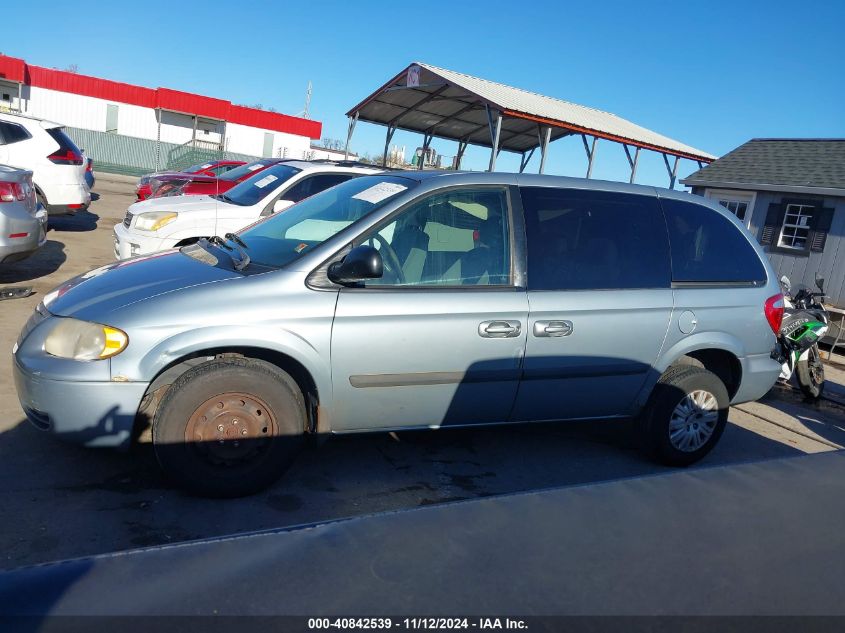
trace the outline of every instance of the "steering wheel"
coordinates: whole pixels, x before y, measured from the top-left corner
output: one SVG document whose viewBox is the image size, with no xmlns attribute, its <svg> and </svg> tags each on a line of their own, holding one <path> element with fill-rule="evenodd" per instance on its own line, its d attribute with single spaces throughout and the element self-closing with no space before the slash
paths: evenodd
<svg viewBox="0 0 845 633">
<path fill-rule="evenodd" d="M 370 245 L 386 255 L 389 262 L 385 263 L 385 270 L 393 274 L 398 284 L 405 284 L 405 278 L 400 261 L 395 251 L 389 243 L 378 233 L 374 233 L 369 239 Z M 381 245 L 377 247 L 371 242 L 378 241 Z"/>
</svg>

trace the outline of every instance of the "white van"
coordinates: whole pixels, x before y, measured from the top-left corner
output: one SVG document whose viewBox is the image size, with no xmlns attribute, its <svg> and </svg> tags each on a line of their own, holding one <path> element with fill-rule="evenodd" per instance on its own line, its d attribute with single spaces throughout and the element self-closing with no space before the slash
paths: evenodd
<svg viewBox="0 0 845 633">
<path fill-rule="evenodd" d="M 85 176 L 87 160 L 83 153 L 67 135 L 60 124 L 20 114 L 0 112 L 0 163 L 31 171 L 38 198 L 50 214 L 74 213 L 87 208 L 92 200 Z"/>
</svg>

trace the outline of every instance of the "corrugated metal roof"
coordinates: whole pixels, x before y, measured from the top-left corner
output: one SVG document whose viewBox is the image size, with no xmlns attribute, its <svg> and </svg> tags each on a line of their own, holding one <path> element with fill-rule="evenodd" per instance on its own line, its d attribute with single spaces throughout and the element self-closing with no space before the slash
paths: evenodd
<svg viewBox="0 0 845 633">
<path fill-rule="evenodd" d="M 359 119 L 382 124 L 394 124 L 399 128 L 414 131 L 432 133 L 436 136 L 491 147 L 485 104 L 504 113 L 500 143 L 502 149 L 519 152 L 527 151 L 539 145 L 538 125 L 552 127 L 552 140 L 572 134 L 587 134 L 696 160 L 711 161 L 714 156 L 626 120 L 614 114 L 419 62 L 415 62 L 351 110 L 348 115 L 359 114 Z M 416 64 L 421 68 L 419 86 L 409 88 L 406 84 L 407 70 Z"/>
</svg>

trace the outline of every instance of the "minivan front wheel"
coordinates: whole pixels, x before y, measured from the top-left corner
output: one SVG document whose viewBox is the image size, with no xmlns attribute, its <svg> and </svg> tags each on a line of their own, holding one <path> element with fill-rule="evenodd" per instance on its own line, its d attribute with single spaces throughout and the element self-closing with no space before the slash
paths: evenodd
<svg viewBox="0 0 845 633">
<path fill-rule="evenodd" d="M 644 414 L 642 427 L 646 449 L 651 457 L 664 464 L 674 466 L 685 466 L 695 463 L 709 453 L 719 440 L 727 422 L 729 406 L 729 397 L 724 383 L 713 373 L 705 369 L 693 366 L 677 366 L 670 369 L 662 375 L 654 389 Z"/>
<path fill-rule="evenodd" d="M 302 393 L 289 375 L 273 365 L 262 361 L 237 357 L 217 359 L 198 365 L 181 375 L 166 392 L 155 414 L 152 432 L 155 454 L 166 475 L 180 486 L 195 494 L 216 497 L 235 497 L 254 493 L 273 483 L 289 465 L 300 448 L 306 421 L 305 405 Z"/>
</svg>

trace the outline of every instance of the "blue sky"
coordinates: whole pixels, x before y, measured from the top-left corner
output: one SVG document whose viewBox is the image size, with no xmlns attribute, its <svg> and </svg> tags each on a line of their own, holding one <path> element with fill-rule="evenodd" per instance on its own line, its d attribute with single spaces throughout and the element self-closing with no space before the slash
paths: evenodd
<svg viewBox="0 0 845 633">
<path fill-rule="evenodd" d="M 60 68 L 76 63 L 79 72 L 152 87 L 164 86 L 276 109 L 294 115 L 303 109 L 307 81 L 313 82 L 311 117 L 323 121 L 323 137 L 346 138 L 346 111 L 415 59 L 608 111 L 718 156 L 753 137 L 845 137 L 845 1 L 830 1 L 586 2 L 443 1 L 415 2 L 219 2 L 207 0 L 199 3 L 145 2 L 86 2 L 83 10 L 79 3 L 13 2 L 4 7 L 4 23 L 30 26 L 5 31 L 0 50 L 34 64 Z M 584 176 L 587 158 L 578 136 L 551 144 L 546 173 Z M 597 153 L 593 177 L 626 181 L 629 168 L 620 145 L 603 142 Z M 353 137 L 353 150 L 374 155 L 382 151 L 384 128 L 360 122 Z M 666 186 L 666 172 L 659 154 L 643 153 L 637 181 Z M 470 147 L 464 166 L 485 169 L 489 151 Z M 412 150 L 421 143 L 419 135 L 397 132 L 393 141 Z M 502 152 L 497 168 L 512 171 L 518 169 L 518 157 Z M 453 142 L 436 140 L 432 147 L 446 156 L 457 152 Z M 693 162 L 681 161 L 681 176 L 697 169 Z"/>
</svg>

